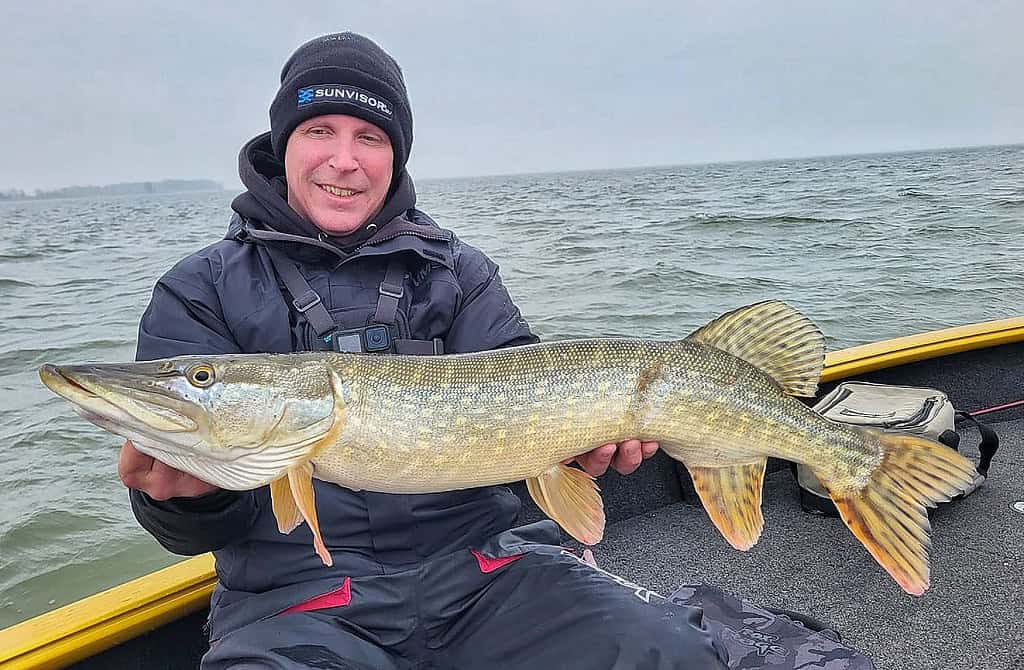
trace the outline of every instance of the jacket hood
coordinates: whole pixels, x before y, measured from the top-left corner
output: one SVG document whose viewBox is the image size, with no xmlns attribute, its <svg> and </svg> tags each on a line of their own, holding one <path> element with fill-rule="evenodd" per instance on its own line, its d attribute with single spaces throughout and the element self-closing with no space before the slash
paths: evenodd
<svg viewBox="0 0 1024 670">
<path fill-rule="evenodd" d="M 405 214 L 416 205 L 416 196 L 413 183 L 405 169 L 395 177 L 390 194 L 380 212 L 359 230 L 345 236 L 334 236 L 326 234 L 291 208 L 287 201 L 287 187 L 283 162 L 273 153 L 269 131 L 254 138 L 244 145 L 239 155 L 239 176 L 247 191 L 233 199 L 232 209 L 244 219 L 256 222 L 264 229 L 325 242 L 344 250 L 353 249 L 369 239 L 382 228 Z M 233 231 L 229 229 L 228 238 L 233 236 Z"/>
</svg>

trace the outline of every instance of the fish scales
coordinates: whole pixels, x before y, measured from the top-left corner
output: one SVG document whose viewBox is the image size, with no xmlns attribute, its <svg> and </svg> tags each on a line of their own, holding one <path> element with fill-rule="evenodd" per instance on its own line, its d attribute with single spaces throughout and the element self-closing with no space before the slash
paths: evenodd
<svg viewBox="0 0 1024 670">
<path fill-rule="evenodd" d="M 635 437 L 658 441 L 687 465 L 716 465 L 750 462 L 752 454 L 792 459 L 821 447 L 823 462 L 848 457 L 852 444 L 863 451 L 857 462 L 878 459 L 852 430 L 842 445 L 833 448 L 836 425 L 808 412 L 800 402 L 785 395 L 772 379 L 737 358 L 696 343 L 601 339 L 564 341 L 478 355 L 469 354 L 446 360 L 427 357 L 377 357 L 335 354 L 327 360 L 339 373 L 345 389 L 346 427 L 335 445 L 327 446 L 313 458 L 319 477 L 357 488 L 406 493 L 422 493 L 496 484 L 537 475 L 538 470 L 607 442 Z"/>
<path fill-rule="evenodd" d="M 337 354 L 329 359 L 343 382 L 347 415 L 346 426 L 335 447 L 325 447 L 313 460 L 321 476 L 360 488 L 384 487 L 393 492 L 429 492 L 508 482 L 511 478 L 524 478 L 583 451 L 583 447 L 631 436 L 640 423 L 633 409 L 637 379 L 660 356 L 664 346 L 654 343 L 629 344 L 612 340 L 580 340 L 440 359 L 428 357 L 377 357 Z"/>
</svg>

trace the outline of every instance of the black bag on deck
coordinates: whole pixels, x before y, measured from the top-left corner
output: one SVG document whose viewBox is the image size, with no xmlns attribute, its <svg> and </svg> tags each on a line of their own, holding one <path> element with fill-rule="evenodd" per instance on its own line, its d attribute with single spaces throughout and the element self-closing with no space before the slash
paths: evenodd
<svg viewBox="0 0 1024 670">
<path fill-rule="evenodd" d="M 825 624 L 801 614 L 756 606 L 709 585 L 686 585 L 679 588 L 668 598 L 678 605 L 703 607 L 705 627 L 727 648 L 729 670 L 770 668 L 776 670 L 875 670 L 875 665 L 868 657 L 843 643 L 839 634 Z"/>
<path fill-rule="evenodd" d="M 841 383 L 812 407 L 826 418 L 841 422 L 886 429 L 904 431 L 932 438 L 958 451 L 961 438 L 955 429 L 955 421 L 959 419 L 970 422 L 977 427 L 982 438 L 978 448 L 981 456 L 977 467 L 979 475 L 965 495 L 969 494 L 984 482 L 992 458 L 999 444 L 998 436 L 992 429 L 965 412 L 956 411 L 944 392 L 935 389 L 852 381 Z M 799 486 L 801 507 L 807 512 L 838 517 L 838 512 L 827 493 L 811 470 L 802 464 L 792 464 Z"/>
</svg>

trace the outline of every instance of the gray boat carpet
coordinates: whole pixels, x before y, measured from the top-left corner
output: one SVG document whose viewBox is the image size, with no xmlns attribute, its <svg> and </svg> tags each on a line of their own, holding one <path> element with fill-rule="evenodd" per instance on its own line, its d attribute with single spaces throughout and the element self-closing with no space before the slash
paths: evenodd
<svg viewBox="0 0 1024 670">
<path fill-rule="evenodd" d="M 1011 507 L 1024 498 L 1024 420 L 994 424 L 1003 441 L 987 482 L 968 498 L 944 505 L 932 513 L 931 589 L 920 599 L 904 594 L 837 518 L 816 517 L 800 511 L 793 477 L 787 469 L 767 474 L 764 496 L 765 531 L 759 543 L 747 553 L 732 550 L 713 527 L 702 508 L 688 502 L 678 503 L 613 524 L 594 553 L 599 566 L 668 596 L 680 584 L 706 582 L 760 605 L 795 610 L 832 624 L 849 644 L 869 654 L 880 670 L 1024 669 L 1024 569 L 1024 515 Z M 977 444 L 976 432 L 963 430 L 965 445 Z"/>
</svg>

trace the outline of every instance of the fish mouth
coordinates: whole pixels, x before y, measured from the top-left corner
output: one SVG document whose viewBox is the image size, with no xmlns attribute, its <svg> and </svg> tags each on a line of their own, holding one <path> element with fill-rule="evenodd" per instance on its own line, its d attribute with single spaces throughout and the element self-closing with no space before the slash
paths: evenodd
<svg viewBox="0 0 1024 670">
<path fill-rule="evenodd" d="M 53 392 L 71 403 L 76 411 L 84 418 L 110 432 L 128 437 L 125 433 L 142 434 L 152 443 L 166 443 L 184 446 L 195 440 L 181 440 L 184 435 L 197 433 L 201 422 L 189 414 L 190 405 L 158 391 L 151 383 L 147 389 L 147 378 L 143 375 L 132 375 L 113 366 L 58 366 L 46 364 L 39 369 L 40 380 Z"/>
<path fill-rule="evenodd" d="M 75 411 L 88 421 L 108 432 L 131 440 L 139 451 L 163 463 L 224 489 L 247 490 L 269 483 L 308 456 L 312 443 L 330 427 L 333 417 L 328 417 L 322 425 L 312 425 L 300 441 L 270 446 L 248 444 L 209 448 L 204 437 L 208 430 L 208 420 L 203 409 L 195 407 L 154 383 L 154 377 L 169 376 L 158 368 L 141 367 L 146 364 L 61 366 L 46 364 L 39 368 L 40 379 L 49 389 L 72 404 Z"/>
</svg>

